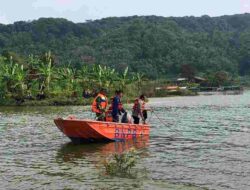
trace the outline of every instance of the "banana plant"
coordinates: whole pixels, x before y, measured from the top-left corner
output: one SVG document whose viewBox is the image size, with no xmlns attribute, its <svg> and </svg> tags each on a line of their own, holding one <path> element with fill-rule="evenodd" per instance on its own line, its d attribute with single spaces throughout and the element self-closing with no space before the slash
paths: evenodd
<svg viewBox="0 0 250 190">
<path fill-rule="evenodd" d="M 38 72 L 40 84 L 40 90 L 39 88 L 40 93 L 45 94 L 45 91 L 50 92 L 50 88 L 51 82 L 54 72 L 54 67 L 52 65 L 52 60 L 51 55 L 50 53 L 46 53 L 45 56 L 45 60 L 43 62 L 42 61 L 38 67 Z"/>
<path fill-rule="evenodd" d="M 15 80 L 15 76 L 16 70 L 17 65 L 13 63 L 12 59 L 10 57 L 10 62 L 9 64 L 5 64 L 1 65 L 2 76 L 2 80 L 5 84 L 7 91 L 11 93 L 13 91 L 12 87 Z"/>
<path fill-rule="evenodd" d="M 19 65 L 14 63 L 12 59 L 13 58 L 10 58 L 10 62 L 7 64 L 1 64 L 1 72 L 2 70 L 1 76 L 2 80 L 5 84 L 7 90 L 13 97 L 24 98 L 25 94 L 25 90 L 27 89 L 26 81 L 27 71 L 25 70 L 23 65 Z"/>
<path fill-rule="evenodd" d="M 92 86 L 92 80 L 91 76 L 92 74 L 92 70 L 88 69 L 90 68 L 86 66 L 82 66 L 80 70 L 78 70 L 77 77 L 78 75 L 79 82 L 83 89 L 84 91 L 84 89 L 88 89 L 90 86 L 91 84 Z"/>
<path fill-rule="evenodd" d="M 125 90 L 127 85 L 131 84 L 131 83 L 134 81 L 130 79 L 128 75 L 128 66 L 120 76 L 119 74 L 117 78 L 118 78 L 119 85 L 120 83 L 121 90 Z"/>
<path fill-rule="evenodd" d="M 93 81 L 93 82 L 97 83 L 97 84 L 99 88 L 101 87 L 110 88 L 112 85 L 116 76 L 115 71 L 115 70 L 110 68 L 106 66 L 97 65 L 92 68 L 91 78 Z"/>
<path fill-rule="evenodd" d="M 136 73 L 133 77 L 133 81 L 136 83 L 137 87 L 138 94 L 141 94 L 141 91 L 143 82 L 145 75 L 140 73 Z"/>
<path fill-rule="evenodd" d="M 26 70 L 25 70 L 23 65 L 17 65 L 16 63 L 15 83 L 13 86 L 14 89 L 17 89 L 18 93 L 18 95 L 21 99 L 22 98 L 25 96 L 25 90 L 27 90 L 26 80 L 27 74 Z"/>
<path fill-rule="evenodd" d="M 112 84 L 113 85 L 115 77 L 116 77 L 115 70 L 116 69 L 112 69 L 106 66 L 105 65 L 102 69 L 102 76 L 103 86 L 106 88 L 111 88 Z"/>
<path fill-rule="evenodd" d="M 62 86 L 65 86 L 67 92 L 70 92 L 72 94 L 76 94 L 77 89 L 78 85 L 78 80 L 77 73 L 76 69 L 68 67 L 65 67 L 60 69 L 59 68 L 58 73 L 59 77 L 63 84 Z"/>
<path fill-rule="evenodd" d="M 33 55 L 29 55 L 27 62 L 28 63 L 27 67 L 27 90 L 32 94 L 31 92 L 33 91 L 36 92 L 41 90 L 39 89 L 38 91 L 37 87 L 37 84 L 38 86 L 40 76 L 39 75 L 39 69 L 38 69 L 41 64 L 41 60 L 37 57 Z"/>
<path fill-rule="evenodd" d="M 103 76 L 102 67 L 101 65 L 95 65 L 92 70 L 93 71 L 92 76 L 92 80 L 96 82 L 98 86 L 98 87 L 102 87 L 103 86 L 103 82 L 102 80 Z"/>
</svg>

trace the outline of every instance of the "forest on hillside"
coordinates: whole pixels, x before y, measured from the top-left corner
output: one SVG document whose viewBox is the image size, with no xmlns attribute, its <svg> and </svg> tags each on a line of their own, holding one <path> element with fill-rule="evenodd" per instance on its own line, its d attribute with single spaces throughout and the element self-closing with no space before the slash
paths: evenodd
<svg viewBox="0 0 250 190">
<path fill-rule="evenodd" d="M 183 68 L 190 68 L 195 75 L 203 76 L 220 71 L 226 72 L 233 76 L 246 76 L 250 74 L 250 14 L 243 14 L 241 15 L 214 17 L 205 16 L 199 17 L 167 17 L 147 16 L 117 17 L 85 22 L 86 23 L 74 23 L 64 19 L 42 18 L 38 20 L 26 22 L 22 21 L 7 25 L 0 24 L 0 54 L 7 59 L 12 58 L 15 63 L 28 64 L 27 60 L 30 55 L 38 56 L 43 55 L 47 52 L 52 52 L 53 58 L 53 63 L 57 66 L 70 65 L 77 69 L 84 66 L 103 65 L 116 69 L 118 72 L 122 72 L 128 67 L 131 73 L 142 73 L 150 79 L 177 77 L 181 72 Z"/>
</svg>

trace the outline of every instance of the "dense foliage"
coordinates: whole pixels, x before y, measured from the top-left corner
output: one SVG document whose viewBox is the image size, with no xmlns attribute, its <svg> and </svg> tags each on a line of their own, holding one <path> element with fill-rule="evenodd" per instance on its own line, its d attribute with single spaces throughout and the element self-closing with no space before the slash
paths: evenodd
<svg viewBox="0 0 250 190">
<path fill-rule="evenodd" d="M 225 71 L 233 75 L 248 75 L 250 72 L 250 14 L 242 14 L 244 15 L 225 16 L 212 18 L 208 16 L 196 17 L 183 17 L 179 18 L 173 17 L 166 18 L 153 16 L 141 17 L 135 16 L 131 17 L 111 18 L 76 24 L 63 19 L 42 18 L 38 20 L 30 22 L 19 22 L 9 25 L 0 25 L 0 53 L 6 57 L 13 52 L 21 56 L 17 56 L 11 55 L 16 62 L 21 64 L 25 61 L 22 56 L 37 55 L 50 51 L 55 55 L 53 57 L 55 65 L 66 65 L 70 64 L 73 68 L 81 69 L 82 67 L 89 66 L 96 64 L 105 65 L 115 69 L 119 72 L 123 72 L 128 66 L 131 71 L 144 73 L 148 77 L 153 79 L 158 78 L 175 76 L 181 73 L 184 65 L 188 65 L 196 74 L 201 76 L 210 74 L 216 71 Z M 21 65 L 17 69 L 22 70 Z M 75 72 L 74 69 L 69 72 Z"/>
<path fill-rule="evenodd" d="M 81 102 L 64 102 L 63 104 L 82 104 L 81 100 L 90 98 L 95 96 L 101 88 L 107 88 L 109 95 L 113 95 L 116 89 L 120 89 L 126 91 L 126 96 L 138 96 L 141 91 L 141 83 L 144 76 L 140 73 L 130 74 L 127 67 L 122 73 L 119 73 L 114 69 L 104 66 L 99 65 L 87 66 L 84 65 L 80 68 L 76 69 L 70 65 L 66 66 L 56 66 L 53 58 L 50 52 L 40 57 L 34 56 L 32 55 L 25 59 L 24 64 L 18 63 L 18 58 L 10 56 L 8 57 L 0 57 L 0 104 L 22 104 L 26 101 L 41 101 L 47 99 L 51 99 L 55 98 L 55 101 L 51 101 L 52 105 L 62 105 L 62 99 L 68 101 L 70 100 L 79 101 Z M 47 101 L 45 105 L 51 105 Z"/>
</svg>

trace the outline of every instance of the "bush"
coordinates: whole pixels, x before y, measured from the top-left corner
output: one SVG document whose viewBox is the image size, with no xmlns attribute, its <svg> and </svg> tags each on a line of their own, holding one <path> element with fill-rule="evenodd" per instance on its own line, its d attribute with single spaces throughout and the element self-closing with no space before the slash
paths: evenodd
<svg viewBox="0 0 250 190">
<path fill-rule="evenodd" d="M 136 164 L 138 159 L 139 158 L 138 153 L 134 148 L 132 148 L 128 151 L 123 153 L 117 154 L 119 153 L 113 154 L 108 158 L 106 159 L 105 160 L 103 164 L 104 164 L 106 174 L 110 175 L 114 175 L 123 176 L 130 175 L 133 167 L 135 167 Z"/>
</svg>

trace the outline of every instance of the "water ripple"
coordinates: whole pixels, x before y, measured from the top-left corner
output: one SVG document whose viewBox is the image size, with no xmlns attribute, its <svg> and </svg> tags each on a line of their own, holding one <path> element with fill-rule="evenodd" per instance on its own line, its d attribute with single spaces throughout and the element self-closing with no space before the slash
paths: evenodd
<svg viewBox="0 0 250 190">
<path fill-rule="evenodd" d="M 231 190 L 235 189 L 250 190 L 250 94 L 248 92 L 243 95 L 237 96 L 219 96 L 179 97 L 156 99 L 151 99 L 149 104 L 154 110 L 154 114 L 150 115 L 151 135 L 149 142 L 143 144 L 136 142 L 129 144 L 115 144 L 117 143 L 84 145 L 77 146 L 70 144 L 67 138 L 59 132 L 53 123 L 53 119 L 59 116 L 75 115 L 82 118 L 92 118 L 91 113 L 85 108 L 75 106 L 69 107 L 41 107 L 37 108 L 5 107 L 0 107 L 0 180 L 1 188 L 6 189 L 111 189 L 183 189 L 187 190 L 202 189 Z M 134 145 L 140 152 L 140 159 L 136 168 L 138 174 L 133 178 L 122 178 L 106 176 L 101 172 L 101 163 L 109 154 L 122 151 Z"/>
</svg>

